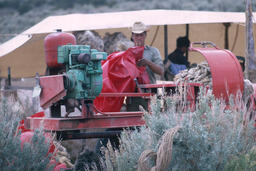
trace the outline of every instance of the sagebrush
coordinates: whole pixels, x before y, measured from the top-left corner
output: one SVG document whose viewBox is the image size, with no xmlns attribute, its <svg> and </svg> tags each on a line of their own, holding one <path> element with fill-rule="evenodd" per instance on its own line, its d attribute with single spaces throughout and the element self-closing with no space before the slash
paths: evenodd
<svg viewBox="0 0 256 171">
<path fill-rule="evenodd" d="M 34 135 L 30 143 L 25 143 L 21 149 L 20 133 L 17 129 L 19 123 L 23 118 L 25 116 L 18 111 L 13 111 L 13 104 L 9 102 L 4 98 L 3 100 L 0 100 L 0 121 L 1 119 L 0 126 L 0 170 L 5 171 L 17 171 L 40 170 L 52 170 L 53 165 L 51 168 L 48 164 L 51 158 L 51 154 L 47 154 L 50 146 L 50 143 L 45 138 L 42 131 L 36 130 Z"/>
<path fill-rule="evenodd" d="M 208 94 L 200 93 L 196 103 L 195 110 L 191 111 L 184 103 L 184 99 L 180 98 L 176 95 L 164 98 L 166 102 L 167 107 L 165 111 L 161 112 L 163 104 L 156 97 L 152 99 L 151 106 L 152 111 L 150 115 L 146 111 L 144 117 L 147 125 L 133 131 L 124 131 L 121 136 L 120 140 L 121 142 L 119 150 L 115 150 L 109 145 L 105 151 L 107 168 L 111 170 L 137 170 L 139 166 L 138 163 L 141 153 L 146 150 L 150 150 L 157 152 L 160 145 L 162 135 L 171 128 L 180 127 L 173 139 L 172 154 L 172 158 L 166 170 L 227 170 L 239 168 L 248 168 L 248 170 L 255 170 L 256 166 L 255 153 L 251 153 L 253 147 L 255 143 L 254 138 L 254 120 L 249 119 L 253 112 L 252 109 L 245 105 L 241 98 L 230 98 L 229 105 L 223 100 L 215 99 L 213 95 L 208 90 Z M 147 166 L 151 168 L 156 165 L 156 158 L 150 158 Z M 249 154 L 252 161 L 243 162 L 243 158 Z M 248 166 L 233 165 L 238 161 Z"/>
</svg>

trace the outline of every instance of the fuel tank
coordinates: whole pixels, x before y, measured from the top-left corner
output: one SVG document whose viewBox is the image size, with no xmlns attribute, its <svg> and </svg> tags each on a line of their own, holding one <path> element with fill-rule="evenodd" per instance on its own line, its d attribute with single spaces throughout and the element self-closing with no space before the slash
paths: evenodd
<svg viewBox="0 0 256 171">
<path fill-rule="evenodd" d="M 46 63 L 49 68 L 56 68 L 62 66 L 62 64 L 60 64 L 57 62 L 58 50 L 58 46 L 65 45 L 69 44 L 76 45 L 76 39 L 74 35 L 69 33 L 65 33 L 58 30 L 57 32 L 53 33 L 50 34 L 45 37 L 44 41 L 45 57 Z"/>
</svg>

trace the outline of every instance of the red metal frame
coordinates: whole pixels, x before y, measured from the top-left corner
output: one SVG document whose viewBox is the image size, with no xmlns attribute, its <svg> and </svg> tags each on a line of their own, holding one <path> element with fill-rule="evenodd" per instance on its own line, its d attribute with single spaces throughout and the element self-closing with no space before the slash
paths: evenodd
<svg viewBox="0 0 256 171">
<path fill-rule="evenodd" d="M 35 129 L 39 129 L 41 125 L 42 125 L 45 130 L 54 131 L 80 130 L 91 128 L 117 128 L 128 127 L 141 126 L 145 124 L 144 120 L 142 118 L 143 112 L 118 112 L 114 113 L 110 113 L 106 115 L 98 114 L 97 114 L 90 118 L 75 117 L 67 118 L 52 118 L 28 117 L 25 122 L 25 127 L 33 130 Z"/>
<path fill-rule="evenodd" d="M 25 127 L 33 130 L 38 129 L 42 126 L 45 130 L 52 131 L 62 131 L 81 130 L 91 128 L 117 128 L 132 127 L 141 126 L 145 124 L 144 120 L 142 118 L 144 112 L 95 112 L 92 114 L 82 114 L 87 112 L 82 110 L 81 116 L 76 117 L 62 118 L 57 118 L 35 117 L 28 117 L 25 121 Z M 100 96 L 103 97 L 138 97 L 149 98 L 156 93 L 101 93 Z M 139 85 L 142 89 L 146 89 L 150 92 L 156 92 L 156 88 L 171 88 L 175 89 L 176 84 L 172 83 L 170 84 L 153 84 Z M 195 93 L 194 89 L 201 84 L 197 84 L 191 83 L 193 84 L 188 84 L 190 88 L 188 90 L 190 96 L 188 96 L 194 107 L 195 101 Z"/>
<path fill-rule="evenodd" d="M 40 85 L 42 89 L 42 91 L 40 97 L 40 106 L 44 109 L 48 108 L 50 106 L 54 103 L 58 101 L 65 96 L 66 96 L 66 91 L 64 87 L 64 76 L 62 75 L 52 75 L 54 76 L 49 76 L 41 77 L 40 80 Z M 47 89 L 44 89 L 44 87 L 47 87 Z"/>
<path fill-rule="evenodd" d="M 155 94 L 149 93 L 102 93 L 98 96 L 101 97 L 143 97 L 147 98 L 145 97 L 149 97 Z"/>
<path fill-rule="evenodd" d="M 242 92 L 243 94 L 244 82 L 243 77 L 243 73 L 240 65 L 239 62 L 233 53 L 229 51 L 224 49 L 220 49 L 210 42 L 192 42 L 190 48 L 191 51 L 195 51 L 201 53 L 205 58 L 209 65 L 211 72 L 212 77 L 213 93 L 214 94 L 216 98 L 224 98 L 227 102 L 230 94 L 236 95 L 239 90 L 241 94 Z M 214 47 L 194 47 L 194 44 L 209 45 L 209 44 L 213 46 Z"/>
</svg>

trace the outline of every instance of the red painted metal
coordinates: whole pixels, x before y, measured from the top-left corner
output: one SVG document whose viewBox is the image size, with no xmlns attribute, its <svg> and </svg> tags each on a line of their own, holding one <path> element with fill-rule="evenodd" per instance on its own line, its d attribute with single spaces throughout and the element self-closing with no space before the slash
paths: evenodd
<svg viewBox="0 0 256 171">
<path fill-rule="evenodd" d="M 214 47 L 203 47 L 205 48 L 197 47 L 193 47 L 194 43 L 192 43 L 190 49 L 191 51 L 195 51 L 201 53 L 205 58 L 209 65 L 211 71 L 213 88 L 213 94 L 218 98 L 222 98 L 228 101 L 229 95 L 233 94 L 234 95 L 235 95 L 239 92 L 243 93 L 244 82 L 243 81 L 243 73 L 238 60 L 236 59 L 235 55 L 231 52 L 227 50 L 220 49 L 211 43 L 208 42 L 207 44 L 210 44 Z M 203 42 L 202 45 L 204 45 Z"/>
<path fill-rule="evenodd" d="M 62 75 L 53 75 L 55 76 L 50 76 L 40 77 L 40 85 L 42 89 L 42 91 L 40 97 L 40 106 L 44 109 L 48 108 L 50 105 L 58 101 L 65 96 L 66 96 L 66 91 L 64 87 L 64 76 Z"/>
<path fill-rule="evenodd" d="M 156 84 L 140 84 L 139 87 L 142 88 L 146 88 L 150 89 L 155 88 L 160 88 L 171 87 L 175 87 L 173 88 L 177 87 L 177 84 L 173 82 L 171 83 Z M 198 86 L 198 87 L 202 85 L 201 83 L 187 83 L 187 85 L 193 87 Z"/>
<path fill-rule="evenodd" d="M 76 43 L 76 39 L 74 35 L 69 33 L 59 32 L 55 32 L 57 33 L 52 33 L 46 36 L 44 40 L 45 57 L 47 66 L 52 68 L 53 67 L 59 67 L 62 65 L 57 62 L 57 56 L 58 46 L 64 45 L 71 44 L 75 45 Z"/>
<path fill-rule="evenodd" d="M 149 97 L 155 95 L 151 93 L 102 93 L 98 96 L 101 97 Z"/>
<path fill-rule="evenodd" d="M 95 117 L 89 118 L 74 117 L 68 118 L 50 118 L 40 117 L 36 118 L 28 117 L 25 122 L 26 127 L 32 129 L 30 130 L 39 129 L 41 125 L 42 125 L 45 130 L 52 131 L 60 131 L 77 130 L 81 130 L 91 128 L 117 128 L 128 127 L 141 126 L 145 124 L 145 122 L 142 118 L 143 112 L 117 112 L 115 113 L 109 113 L 109 115 L 105 115 L 97 114 L 93 116 Z"/>
<path fill-rule="evenodd" d="M 141 126 L 145 124 L 145 122 L 142 117 L 144 112 L 102 112 L 95 110 L 93 114 L 87 115 L 83 114 L 84 112 L 81 113 L 81 116 L 76 117 L 62 118 L 56 118 L 34 117 L 27 117 L 25 124 L 26 128 L 34 129 L 38 129 L 42 123 L 45 130 L 54 131 L 62 131 L 77 130 L 81 130 L 91 128 L 117 128 L 130 127 Z M 131 96 L 148 98 L 156 93 L 103 93 L 99 96 L 114 97 L 120 97 Z M 192 83 L 187 85 L 187 93 L 188 105 L 190 105 L 191 109 L 194 107 L 196 98 L 195 95 L 195 88 L 202 84 L 196 84 Z M 172 84 L 153 84 L 139 85 L 144 89 L 148 90 L 162 88 L 175 88 L 177 85 L 170 83 Z M 48 76 L 53 79 L 56 76 Z M 84 111 L 88 110 L 84 105 Z M 47 83 L 51 85 L 50 81 Z"/>
<path fill-rule="evenodd" d="M 201 85 L 202 87 L 202 84 L 200 83 L 188 83 L 185 85 L 183 84 L 178 86 L 182 86 L 186 87 L 187 91 L 186 97 L 188 105 L 189 105 L 191 110 L 193 110 L 195 106 L 196 98 L 196 94 L 195 89 L 198 88 L 198 90 Z M 160 88 L 164 88 L 164 89 L 168 88 L 172 88 L 174 90 L 176 89 L 178 85 L 176 83 L 172 82 L 171 83 L 155 84 L 147 84 L 139 85 L 140 88 L 145 89 L 150 89 L 151 92 L 153 92 L 157 93 L 157 89 Z M 165 91 L 168 95 L 168 91 L 166 90 Z M 176 92 L 175 90 L 174 92 Z"/>
</svg>

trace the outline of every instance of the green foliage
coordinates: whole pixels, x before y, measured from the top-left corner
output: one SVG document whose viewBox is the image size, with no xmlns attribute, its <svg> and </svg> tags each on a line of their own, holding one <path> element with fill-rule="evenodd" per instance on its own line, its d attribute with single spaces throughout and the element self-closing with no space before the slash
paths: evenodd
<svg viewBox="0 0 256 171">
<path fill-rule="evenodd" d="M 43 5 L 44 4 L 44 0 L 32 0 L 34 1 L 28 0 L 2 0 L 0 3 L 0 8 L 10 8 L 15 9 L 21 14 L 23 14 L 27 12 L 33 8 L 39 6 Z"/>
<path fill-rule="evenodd" d="M 76 4 L 80 5 L 87 4 L 91 4 L 95 6 L 111 5 L 112 4 L 116 2 L 113 0 L 86 0 L 88 1 L 80 0 L 71 0 L 73 1 L 67 0 L 3 0 L 1 1 L 0 2 L 0 8 L 12 8 L 18 10 L 19 14 L 23 14 L 34 8 L 36 8 L 45 5 L 52 5 L 56 7 L 58 10 L 59 8 L 62 9 L 71 8 Z"/>
<path fill-rule="evenodd" d="M 231 168 L 233 162 L 228 166 L 225 165 L 236 156 L 242 161 L 244 160 L 241 156 L 248 154 L 253 146 L 254 142 L 253 136 L 254 132 L 253 121 L 248 119 L 250 112 L 246 108 L 244 104 L 238 99 L 230 100 L 230 108 L 228 109 L 223 100 L 215 100 L 212 94 L 208 92 L 208 94 L 201 93 L 196 107 L 195 111 L 190 111 L 186 108 L 182 108 L 183 104 L 176 95 L 172 97 L 166 97 L 165 99 L 168 107 L 166 111 L 160 112 L 161 102 L 155 98 L 151 104 L 152 114 L 145 114 L 146 126 L 141 128 L 140 131 L 129 132 L 125 131 L 121 136 L 121 143 L 119 151 L 114 151 L 108 146 L 106 161 L 108 168 L 114 168 L 117 170 L 137 170 L 138 166 L 138 160 L 141 154 L 145 150 L 152 150 L 157 152 L 162 135 L 168 130 L 177 126 L 181 127 L 174 137 L 172 151 L 172 159 L 167 170 L 222 170 L 225 168 Z M 255 158 L 248 158 L 251 163 L 255 162 Z M 154 166 L 154 161 L 150 161 Z M 236 107 L 240 104 L 239 108 Z"/>
<path fill-rule="evenodd" d="M 240 170 L 248 171 L 252 171 L 256 170 L 256 150 L 255 146 L 246 154 L 245 154 L 238 156 L 234 156 L 228 163 L 225 168 L 225 170 L 230 171 L 242 171 Z"/>
<path fill-rule="evenodd" d="M 12 110 L 13 106 L 5 100 L 1 100 L 0 103 L 0 121 L 1 119 L 0 126 L 0 170 L 5 171 L 12 171 L 43 170 L 52 170 L 47 166 L 51 156 L 47 154 L 50 144 L 45 138 L 42 131 L 37 130 L 32 138 L 31 143 L 25 143 L 21 149 L 20 133 L 17 132 L 17 127 L 22 117 L 19 113 Z"/>
</svg>

